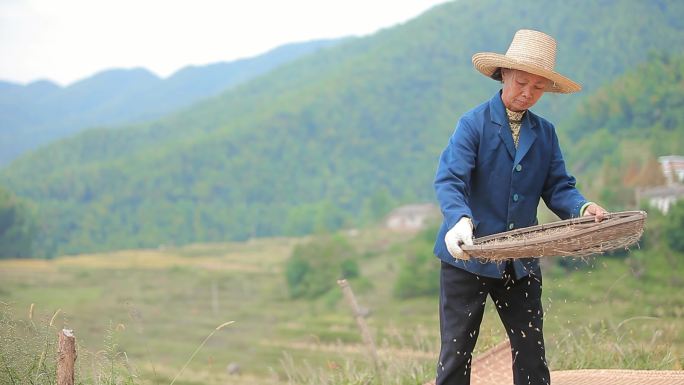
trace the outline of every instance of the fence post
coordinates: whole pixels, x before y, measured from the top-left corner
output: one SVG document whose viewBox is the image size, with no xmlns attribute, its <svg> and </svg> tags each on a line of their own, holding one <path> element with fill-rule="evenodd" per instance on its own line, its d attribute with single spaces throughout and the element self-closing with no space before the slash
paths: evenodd
<svg viewBox="0 0 684 385">
<path fill-rule="evenodd" d="M 74 385 L 74 371 L 76 356 L 75 338 L 72 330 L 66 329 L 62 329 L 59 334 L 58 358 L 57 373 L 57 385 Z"/>
<path fill-rule="evenodd" d="M 345 278 L 337 281 L 342 290 L 346 300 L 352 309 L 353 314 L 360 330 L 363 342 L 365 343 L 370 353 L 373 362 L 377 380 L 376 383 L 382 383 L 381 378 L 381 374 L 379 364 L 379 360 L 376 348 L 373 339 L 351 288 L 347 280 Z"/>
</svg>

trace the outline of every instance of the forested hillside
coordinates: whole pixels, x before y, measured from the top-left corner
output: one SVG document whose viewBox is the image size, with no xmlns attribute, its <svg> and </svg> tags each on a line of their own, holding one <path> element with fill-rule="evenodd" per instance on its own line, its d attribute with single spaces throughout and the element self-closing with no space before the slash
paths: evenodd
<svg viewBox="0 0 684 385">
<path fill-rule="evenodd" d="M 49 81 L 37 81 L 26 86 L 0 81 L 0 166 L 5 165 L 26 151 L 93 126 L 112 126 L 155 118 L 208 97 L 214 96 L 230 87 L 265 73 L 278 66 L 307 54 L 341 41 L 337 40 L 322 40 L 284 45 L 256 57 L 201 66 L 188 66 L 163 79 L 142 68 L 128 70 L 118 69 L 104 71 L 65 87 L 61 87 Z"/>
<path fill-rule="evenodd" d="M 654 186 L 665 182 L 657 160 L 659 156 L 680 154 L 684 152 L 684 55 L 652 54 L 649 60 L 603 87 L 580 104 L 575 114 L 564 128 L 563 134 L 572 145 L 566 150 L 566 156 L 575 167 L 576 172 L 581 175 L 586 191 L 615 210 L 636 206 L 634 188 Z"/>
<path fill-rule="evenodd" d="M 0 187 L 0 258 L 27 258 L 32 256 L 32 245 L 35 234 L 36 228 L 35 218 L 31 207 L 27 203 L 4 188 Z"/>
<path fill-rule="evenodd" d="M 407 23 L 366 38 L 350 40 L 279 69 L 192 108 L 154 122 L 120 129 L 91 131 L 46 148 L 14 163 L 0 174 L 0 183 L 38 204 L 42 234 L 36 247 L 47 254 L 245 238 L 256 236 L 301 234 L 318 230 L 357 225 L 376 218 L 395 203 L 433 200 L 432 181 L 437 159 L 459 115 L 488 98 L 499 88 L 496 82 L 485 78 L 473 69 L 469 57 L 477 51 L 504 52 L 515 30 L 522 28 L 537 28 L 558 38 L 559 48 L 557 69 L 586 86 L 580 95 L 546 95 L 535 111 L 557 123 L 561 132 L 580 100 L 650 57 L 649 52 L 682 50 L 684 3 L 679 1 L 519 1 L 471 0 L 444 4 Z M 571 135 L 582 136 L 584 125 L 579 117 Z"/>
</svg>

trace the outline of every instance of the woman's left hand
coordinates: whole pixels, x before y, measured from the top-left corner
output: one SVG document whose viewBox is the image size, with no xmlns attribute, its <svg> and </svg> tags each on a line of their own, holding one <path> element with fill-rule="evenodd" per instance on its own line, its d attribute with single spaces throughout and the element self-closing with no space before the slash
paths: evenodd
<svg viewBox="0 0 684 385">
<path fill-rule="evenodd" d="M 585 209 L 584 214 L 584 216 L 591 216 L 591 215 L 595 216 L 595 222 L 600 222 L 605 218 L 608 213 L 608 211 L 607 211 L 600 206 L 594 203 L 592 203 Z"/>
</svg>

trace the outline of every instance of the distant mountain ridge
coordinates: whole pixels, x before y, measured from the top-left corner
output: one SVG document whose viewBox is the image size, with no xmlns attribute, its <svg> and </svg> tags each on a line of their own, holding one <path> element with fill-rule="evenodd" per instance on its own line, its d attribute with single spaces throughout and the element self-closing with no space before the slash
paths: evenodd
<svg viewBox="0 0 684 385">
<path fill-rule="evenodd" d="M 188 106 L 202 99 L 214 96 L 231 87 L 263 74 L 283 64 L 320 49 L 333 45 L 345 39 L 329 39 L 283 45 L 261 55 L 249 58 L 200 66 L 188 66 L 163 79 L 143 68 L 106 70 L 64 87 L 45 80 L 38 81 L 23 85 L 0 81 L 0 168 L 24 152 L 49 142 L 94 126 L 113 126 L 157 118 L 174 110 Z"/>
<path fill-rule="evenodd" d="M 116 129 L 90 130 L 21 158 L 0 173 L 0 184 L 37 203 L 42 227 L 41 252 L 54 254 L 279 235 L 294 235 L 358 225 L 381 216 L 384 208 L 400 203 L 433 200 L 432 181 L 437 160 L 462 113 L 491 97 L 501 85 L 474 70 L 470 58 L 475 51 L 504 52 L 517 28 L 535 28 L 557 37 L 559 48 L 557 70 L 584 85 L 584 92 L 570 95 L 546 95 L 533 111 L 553 121 L 561 135 L 582 100 L 640 64 L 653 60 L 648 51 L 682 52 L 684 2 L 676 0 L 645 2 L 639 0 L 601 1 L 522 0 L 515 2 L 491 0 L 461 1 L 443 4 L 406 23 L 363 38 L 348 41 L 283 66 L 210 99 L 154 121 Z M 585 128 L 580 123 L 567 135 L 577 138 Z M 577 143 L 562 139 L 561 147 L 572 147 Z M 601 148 L 606 154 L 614 149 Z"/>
</svg>

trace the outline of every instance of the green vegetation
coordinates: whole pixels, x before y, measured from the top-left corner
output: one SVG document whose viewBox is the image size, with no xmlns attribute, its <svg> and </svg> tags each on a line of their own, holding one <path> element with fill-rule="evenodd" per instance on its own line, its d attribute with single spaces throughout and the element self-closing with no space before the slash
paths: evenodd
<svg viewBox="0 0 684 385">
<path fill-rule="evenodd" d="M 4 384 L 54 384 L 56 380 L 56 343 L 55 339 L 56 333 L 51 323 L 44 326 L 33 322 L 32 315 L 33 307 L 29 311 L 29 320 L 16 320 L 13 315 L 9 306 L 3 302 L 0 306 L 0 368 L 0 382 Z"/>
<path fill-rule="evenodd" d="M 0 81 L 0 114 L 3 118 L 0 134 L 0 168 L 25 152 L 92 127 L 107 127 L 154 119 L 182 108 L 186 108 L 199 100 L 215 96 L 228 89 L 265 73 L 283 64 L 297 59 L 310 53 L 341 41 L 337 39 L 288 44 L 252 58 L 201 66 L 189 66 L 178 71 L 163 80 L 144 68 L 106 70 L 63 88 L 47 80 L 33 82 L 25 86 Z"/>
<path fill-rule="evenodd" d="M 658 156 L 680 153 L 684 145 L 684 55 L 653 54 L 647 63 L 641 65 L 603 87 L 580 104 L 576 113 L 562 133 L 566 137 L 565 143 L 574 143 L 566 148 L 566 156 L 577 171 L 584 191 L 615 211 L 636 206 L 634 188 L 662 185 L 665 181 L 657 161 Z"/>
<path fill-rule="evenodd" d="M 359 276 L 359 270 L 353 248 L 350 243 L 340 236 L 326 236 L 295 247 L 285 266 L 285 274 L 291 298 L 316 298 L 335 288 L 337 279 L 351 279 Z"/>
<path fill-rule="evenodd" d="M 482 50 L 503 51 L 516 28 L 533 27 L 553 34 L 560 43 L 558 70 L 585 84 L 587 92 L 578 95 L 546 96 L 536 110 L 557 124 L 570 168 L 586 195 L 613 210 L 634 206 L 633 187 L 662 184 L 656 157 L 684 149 L 683 1 L 561 2 L 487 0 L 444 4 L 412 21 L 366 38 L 352 39 L 284 67 L 201 104 L 153 122 L 109 130 L 92 130 L 26 156 L 0 172 L 0 182 L 14 192 L 0 191 L 0 250 L 3 256 L 41 256 L 103 250 L 120 251 L 43 260 L 0 260 L 0 382 L 52 382 L 55 330 L 73 327 L 79 342 L 80 377 L 83 383 L 117 383 L 182 384 L 257 383 L 366 384 L 378 382 L 352 317 L 334 284 L 339 277 L 350 277 L 360 303 L 371 312 L 367 320 L 379 349 L 381 374 L 387 383 L 420 384 L 432 376 L 438 345 L 437 297 L 439 261 L 431 254 L 434 227 L 413 237 L 369 226 L 399 203 L 433 200 L 431 184 L 437 158 L 461 113 L 489 97 L 499 86 L 473 71 L 468 56 Z M 560 260 L 543 265 L 546 338 L 551 368 L 681 369 L 684 351 L 683 317 L 684 251 L 681 242 L 683 204 L 666 217 L 650 211 L 642 248 L 580 261 Z M 489 304 L 475 353 L 493 346 L 506 336 L 493 306 Z M 229 364 L 239 364 L 241 376 L 226 373 Z M 339 235 L 335 229 L 356 226 L 363 229 Z M 230 328 L 216 329 L 230 319 L 236 321 Z M 26 317 L 32 303 L 37 311 Z"/>
<path fill-rule="evenodd" d="M 424 296 L 435 296 L 439 294 L 440 270 L 440 263 L 434 263 L 435 256 L 432 251 L 436 236 L 437 228 L 428 228 L 427 230 L 423 230 L 413 241 L 403 246 L 398 253 L 402 258 L 399 269 L 399 273 L 394 288 L 394 293 L 397 298 L 403 299 Z"/>
<path fill-rule="evenodd" d="M 669 51 L 680 56 L 684 31 L 679 15 L 684 14 L 684 3 L 675 0 L 663 1 L 578 2 L 529 0 L 513 2 L 485 1 L 452 2 L 434 8 L 417 19 L 367 37 L 349 40 L 286 65 L 205 102 L 153 122 L 115 129 L 93 130 L 44 148 L 19 160 L 0 173 L 0 182 L 20 196 L 36 202 L 41 230 L 36 243 L 36 254 L 40 256 L 126 248 L 236 240 L 279 235 L 300 235 L 323 229 L 359 226 L 379 218 L 384 202 L 391 205 L 434 199 L 431 184 L 436 161 L 460 114 L 490 97 L 499 85 L 477 73 L 469 62 L 472 53 L 485 50 L 504 51 L 514 31 L 520 27 L 537 28 L 557 37 L 559 45 L 558 70 L 585 84 L 585 92 L 575 95 L 548 95 L 535 110 L 563 128 L 562 121 L 571 116 L 582 99 L 640 63 L 656 60 L 648 52 Z M 653 84 L 663 79 L 655 73 L 634 72 Z M 665 103 L 659 107 L 664 116 L 681 109 Z M 583 138 L 585 123 L 570 131 Z M 654 156 L 673 147 L 669 142 L 653 152 Z M 622 143 L 621 130 L 606 135 Z M 599 185 L 592 199 L 604 198 Z M 584 184 L 587 174 L 575 173 Z M 608 202 L 623 200 L 606 195 Z M 616 148 L 608 146 L 610 154 L 617 154 Z M 582 154 L 570 158 L 580 163 Z M 662 131 L 671 127 L 663 121 Z M 620 147 L 633 154 L 634 148 Z"/>
<path fill-rule="evenodd" d="M 56 331 L 64 327 L 74 329 L 78 342 L 81 383 L 90 383 L 94 372 L 108 374 L 113 360 L 118 383 L 131 380 L 138 384 L 170 384 L 178 374 L 177 384 L 221 384 L 254 383 L 278 385 L 290 383 L 319 384 L 373 384 L 375 375 L 351 312 L 340 296 L 324 295 L 315 299 L 291 299 L 287 289 L 286 267 L 296 248 L 317 239 L 276 238 L 237 243 L 195 245 L 163 250 L 133 250 L 104 254 L 63 257 L 52 260 L 0 260 L 0 301 L 11 306 L 2 316 L 0 351 L 17 373 L 23 372 L 47 350 L 44 373 L 51 373 Z M 549 362 L 553 370 L 586 368 L 679 369 L 684 361 L 684 298 L 675 294 L 683 288 L 684 254 L 672 251 L 662 237 L 667 216 L 649 215 L 647 238 L 652 247 L 631 250 L 625 257 L 600 256 L 586 261 L 588 265 L 568 270 L 554 263 L 544 265 L 544 297 L 546 338 Z M 434 229 L 414 236 L 371 228 L 344 239 L 357 254 L 360 274 L 373 285 L 351 282 L 361 305 L 371 310 L 367 321 L 379 350 L 381 374 L 386 383 L 421 384 L 433 376 L 438 347 L 437 294 L 398 299 L 395 290 L 402 274 L 404 257 L 428 245 Z M 492 303 L 488 304 L 475 353 L 479 353 L 502 341 L 506 336 Z M 433 257 L 417 268 L 425 272 L 437 269 L 440 261 Z M 194 350 L 222 323 L 234 320 L 234 324 L 216 331 L 193 357 Z M 21 366 L 18 356 L 6 352 L 25 351 L 29 366 Z M 239 364 L 241 375 L 229 375 L 226 368 L 231 363 Z M 7 339 L 9 331 L 20 331 L 21 338 Z M 31 329 L 35 322 L 35 338 L 24 338 Z M 32 317 L 27 315 L 30 305 L 35 304 Z M 179 375 L 191 355 L 193 359 Z"/>
<path fill-rule="evenodd" d="M 36 231 L 35 215 L 28 203 L 17 197 L 9 191 L 0 187 L 0 258 L 19 258 L 32 256 L 32 247 Z"/>
<path fill-rule="evenodd" d="M 663 237 L 671 249 L 678 252 L 684 252 L 684 201 L 681 201 L 671 207 L 667 217 L 666 224 L 663 233 Z"/>
<path fill-rule="evenodd" d="M 57 382 L 56 371 L 58 358 L 57 336 L 59 332 L 55 325 L 55 321 L 60 315 L 60 310 L 55 311 L 51 318 L 42 320 L 35 320 L 33 303 L 28 312 L 28 319 L 16 318 L 11 307 L 3 302 L 0 307 L 0 384 L 38 384 L 52 385 Z M 101 351 L 91 352 L 77 347 L 77 374 L 76 383 L 80 385 L 92 384 L 97 385 L 132 385 L 137 383 L 133 375 L 125 352 L 120 350 L 118 339 L 125 326 L 119 324 L 106 330 Z M 87 371 L 85 363 L 90 366 Z"/>
</svg>

